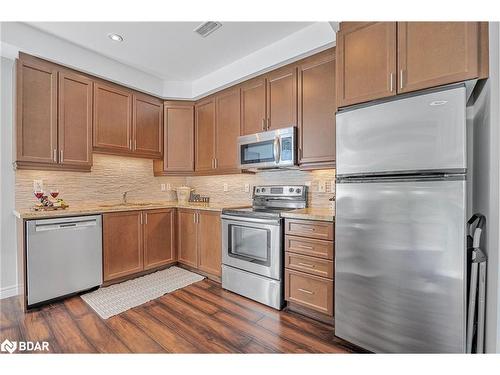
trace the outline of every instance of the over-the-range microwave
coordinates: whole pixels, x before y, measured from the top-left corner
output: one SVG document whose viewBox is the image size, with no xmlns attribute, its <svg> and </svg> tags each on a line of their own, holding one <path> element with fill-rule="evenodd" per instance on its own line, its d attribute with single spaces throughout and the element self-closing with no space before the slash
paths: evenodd
<svg viewBox="0 0 500 375">
<path fill-rule="evenodd" d="M 238 137 L 238 146 L 239 164 L 241 169 L 251 170 L 285 168 L 293 168 L 297 166 L 296 137 L 296 127 L 290 127 L 243 136 Z"/>
</svg>

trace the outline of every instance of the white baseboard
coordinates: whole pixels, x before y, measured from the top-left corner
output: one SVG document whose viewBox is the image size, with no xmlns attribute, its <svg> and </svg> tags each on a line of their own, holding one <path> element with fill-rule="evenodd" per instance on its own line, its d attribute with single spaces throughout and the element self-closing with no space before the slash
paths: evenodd
<svg viewBox="0 0 500 375">
<path fill-rule="evenodd" d="M 22 289 L 17 286 L 19 285 L 14 285 L 12 286 L 4 287 L 0 289 L 0 299 L 2 299 L 18 295 L 20 294 L 18 291 Z"/>
</svg>

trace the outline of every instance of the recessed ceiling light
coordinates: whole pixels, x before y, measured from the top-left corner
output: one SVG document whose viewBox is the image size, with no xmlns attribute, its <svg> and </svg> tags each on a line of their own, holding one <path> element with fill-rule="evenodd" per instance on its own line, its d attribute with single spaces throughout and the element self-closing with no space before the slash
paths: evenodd
<svg viewBox="0 0 500 375">
<path fill-rule="evenodd" d="M 118 34 L 113 33 L 109 33 L 111 34 L 108 34 L 108 37 L 112 40 L 116 42 L 122 42 L 124 40 L 122 36 Z"/>
</svg>

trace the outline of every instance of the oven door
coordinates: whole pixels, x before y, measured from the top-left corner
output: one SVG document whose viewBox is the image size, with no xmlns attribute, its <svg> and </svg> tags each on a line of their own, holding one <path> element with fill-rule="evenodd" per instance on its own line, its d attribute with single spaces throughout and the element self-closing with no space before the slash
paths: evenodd
<svg viewBox="0 0 500 375">
<path fill-rule="evenodd" d="M 281 235 L 281 220 L 272 219 L 274 220 L 243 217 L 238 217 L 227 215 L 222 215 L 222 264 L 278 280 L 281 279 L 282 254 Z"/>
</svg>

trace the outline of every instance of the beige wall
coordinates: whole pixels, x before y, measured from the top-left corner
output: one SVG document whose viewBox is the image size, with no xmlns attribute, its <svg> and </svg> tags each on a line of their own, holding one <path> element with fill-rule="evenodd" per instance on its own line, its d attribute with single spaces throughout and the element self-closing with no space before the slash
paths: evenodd
<svg viewBox="0 0 500 375">
<path fill-rule="evenodd" d="M 224 203 L 247 204 L 251 202 L 251 190 L 254 185 L 287 184 L 303 184 L 310 183 L 309 204 L 316 207 L 329 205 L 328 199 L 332 196 L 331 190 L 331 183 L 335 178 L 334 170 L 329 170 L 309 172 L 297 171 L 261 172 L 257 174 L 244 174 L 220 176 L 187 177 L 154 177 L 151 160 L 137 158 L 94 154 L 94 161 L 91 173 L 72 172 L 17 170 L 15 176 L 15 202 L 18 209 L 30 207 L 36 200 L 33 195 L 33 180 L 42 178 L 46 192 L 53 187 L 59 188 L 60 196 L 71 205 L 80 205 L 90 201 L 105 202 L 117 202 L 121 200 L 122 192 L 132 190 L 128 195 L 128 201 L 162 201 L 175 200 L 177 195 L 172 191 L 161 192 L 160 183 L 171 184 L 172 188 L 186 184 L 193 187 L 197 193 L 210 196 L 212 203 Z M 321 183 L 326 184 L 326 192 L 322 193 L 318 191 Z M 228 192 L 223 192 L 224 183 L 228 183 Z M 245 184 L 249 184 L 250 192 L 244 192 Z"/>
</svg>

